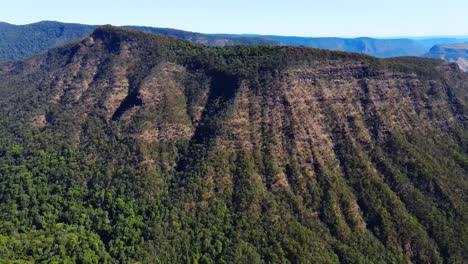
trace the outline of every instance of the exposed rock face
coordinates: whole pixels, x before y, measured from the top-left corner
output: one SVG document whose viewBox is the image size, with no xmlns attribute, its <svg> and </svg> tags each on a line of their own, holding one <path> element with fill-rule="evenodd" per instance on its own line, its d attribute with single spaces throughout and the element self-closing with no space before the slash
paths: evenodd
<svg viewBox="0 0 468 264">
<path fill-rule="evenodd" d="M 361 55 L 290 47 L 248 47 L 208 48 L 171 38 L 101 27 L 89 38 L 23 62 L 0 64 L 1 120 L 27 120 L 33 132 L 76 147 L 91 165 L 103 160 L 109 167 L 110 180 L 102 180 L 105 187 L 124 180 L 118 170 L 111 167 L 125 164 L 138 169 L 138 173 L 128 175 L 131 184 L 144 183 L 143 191 L 134 195 L 150 203 L 157 197 L 164 197 L 163 217 L 152 225 L 145 245 L 150 252 L 167 252 L 165 260 L 199 260 L 201 254 L 214 261 L 227 261 L 239 251 L 249 249 L 252 255 L 266 261 L 276 258 L 293 262 L 373 261 L 430 263 L 445 260 L 456 262 L 463 259 L 464 249 L 457 246 L 465 239 L 466 198 L 466 140 L 468 75 L 451 65 L 436 60 L 411 58 L 381 60 Z M 15 134 L 15 128 L 4 127 L 3 135 Z M 218 249 L 213 252 L 211 242 L 219 240 Z M 152 221 L 150 216 L 142 215 L 143 221 Z M 199 251 L 191 256 L 192 247 Z M 163 245 L 158 241 L 170 241 Z"/>
<path fill-rule="evenodd" d="M 47 123 L 46 118 L 46 116 L 44 115 L 41 115 L 34 117 L 32 121 L 32 126 L 41 128 L 45 127 Z"/>
<path fill-rule="evenodd" d="M 437 45 L 431 48 L 431 50 L 426 55 L 426 57 L 435 58 L 439 58 L 449 62 L 454 62 L 458 64 L 463 71 L 468 71 L 468 44 L 454 44 L 450 45 Z"/>
</svg>

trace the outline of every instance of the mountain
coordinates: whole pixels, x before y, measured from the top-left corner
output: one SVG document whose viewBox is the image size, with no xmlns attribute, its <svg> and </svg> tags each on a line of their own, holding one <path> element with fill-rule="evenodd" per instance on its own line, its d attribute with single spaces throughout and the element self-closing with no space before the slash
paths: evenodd
<svg viewBox="0 0 468 264">
<path fill-rule="evenodd" d="M 431 48 L 431 50 L 425 55 L 426 57 L 442 59 L 446 61 L 452 62 L 456 62 L 464 71 L 468 71 L 468 44 L 453 44 L 451 45 L 437 45 Z"/>
<path fill-rule="evenodd" d="M 325 49 L 352 52 L 356 52 L 383 58 L 387 57 L 408 56 L 420 56 L 427 52 L 427 49 L 417 41 L 409 39 L 387 39 L 365 38 L 364 37 L 358 38 L 336 38 L 332 37 L 328 38 L 298 37 L 276 36 L 257 36 L 281 42 L 282 44 L 294 46 L 302 46 Z"/>
<path fill-rule="evenodd" d="M 361 53 L 382 58 L 404 56 L 424 56 L 432 46 L 444 44 L 468 43 L 468 37 L 439 37 L 386 39 L 370 38 L 328 38 L 296 37 L 265 35 L 206 34 L 185 31 L 174 29 L 137 26 L 123 26 L 123 28 L 171 36 L 197 43 L 212 46 L 253 45 L 279 45 L 302 46 L 324 49 Z M 89 35 L 98 26 L 90 25 L 74 24 L 51 21 L 44 21 L 36 23 L 18 26 L 0 22 L 0 61 L 7 61 L 23 59 L 46 51 L 51 48 L 82 39 Z"/>
<path fill-rule="evenodd" d="M 14 25 L 6 23 L 0 23 L 0 61 L 6 61 L 23 59 L 46 51 L 51 48 L 82 39 L 91 34 L 97 26 L 89 25 L 65 23 L 52 21 L 44 21 L 26 25 Z M 158 34 L 175 36 L 179 38 L 212 46 L 239 45 L 280 45 L 276 41 L 253 37 L 234 36 L 230 37 L 221 37 L 204 34 L 171 29 L 133 26 L 124 26 L 124 28 L 139 30 Z"/>
<path fill-rule="evenodd" d="M 123 28 L 132 30 L 136 30 L 163 35 L 172 36 L 185 40 L 193 42 L 210 46 L 220 46 L 247 45 L 281 45 L 281 43 L 277 41 L 265 39 L 265 38 L 243 36 L 239 35 L 223 36 L 214 35 L 191 32 L 174 29 L 164 28 L 159 28 L 139 26 L 123 26 Z"/>
<path fill-rule="evenodd" d="M 421 38 L 417 38 L 413 39 L 415 40 L 429 50 L 431 48 L 436 45 L 447 45 L 451 44 L 468 43 L 468 36 L 459 36 L 457 37 L 440 37 L 435 38 L 433 37 Z"/>
<path fill-rule="evenodd" d="M 42 22 L 20 26 L 4 23 L 0 23 L 0 61 L 16 60 L 24 58 L 47 51 L 50 48 L 62 45 L 83 38 L 92 33 L 96 26 L 83 25 L 81 24 L 72 24 L 48 21 L 44 21 Z"/>
<path fill-rule="evenodd" d="M 468 43 L 468 37 L 464 36 L 456 37 L 429 37 L 417 38 L 413 37 L 401 38 L 370 38 L 366 37 L 352 38 L 320 37 L 304 37 L 286 36 L 264 35 L 257 35 L 245 35 L 275 40 L 285 45 L 296 46 L 301 46 L 325 49 L 352 52 L 356 52 L 383 58 L 403 56 L 419 56 L 423 57 L 433 45 L 463 43 Z M 231 36 L 229 35 L 220 35 L 223 36 Z"/>
<path fill-rule="evenodd" d="M 209 47 L 174 38 L 105 26 L 98 28 L 88 37 L 25 60 L 0 63 L 0 244 L 0 260 L 15 262 L 102 263 L 350 263 L 462 263 L 466 256 L 468 242 L 466 201 L 468 160 L 467 107 L 468 76 L 455 65 L 438 60 L 410 57 L 390 59 L 379 59 L 359 54 L 286 46 L 247 46 Z"/>
</svg>

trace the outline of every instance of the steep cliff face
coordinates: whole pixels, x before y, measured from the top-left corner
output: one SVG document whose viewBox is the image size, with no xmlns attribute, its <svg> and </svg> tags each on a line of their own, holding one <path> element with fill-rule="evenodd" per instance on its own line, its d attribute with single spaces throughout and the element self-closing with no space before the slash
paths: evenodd
<svg viewBox="0 0 468 264">
<path fill-rule="evenodd" d="M 462 262 L 466 249 L 466 179 L 468 154 L 466 133 L 468 76 L 453 65 L 429 59 L 408 58 L 381 60 L 362 55 L 292 47 L 238 47 L 214 48 L 199 46 L 172 38 L 103 27 L 81 42 L 58 48 L 26 61 L 0 64 L 0 111 L 3 176 L 2 191 L 16 181 L 14 170 L 21 160 L 31 177 L 45 177 L 45 181 L 69 191 L 64 201 L 42 198 L 44 203 L 63 209 L 52 214 L 46 210 L 28 211 L 17 209 L 24 196 L 7 193 L 1 196 L 3 225 L 13 230 L 0 235 L 14 237 L 19 233 L 34 234 L 56 229 L 33 220 L 47 218 L 50 224 L 77 225 L 98 238 L 101 246 L 88 250 L 100 260 L 122 261 L 137 260 L 171 262 L 336 262 Z M 44 153 L 55 153 L 67 165 L 44 176 L 40 172 L 57 164 L 29 165 Z M 7 212 L 19 210 L 25 219 L 20 232 L 5 223 L 16 222 Z M 98 224 L 73 216 L 77 208 L 86 208 L 87 219 L 108 219 Z M 56 197 L 53 188 L 39 191 L 43 197 Z M 20 259 L 29 253 L 19 252 L 5 257 Z M 75 261 L 83 258 L 78 251 L 69 253 Z M 75 197 L 73 208 L 68 203 Z"/>
</svg>

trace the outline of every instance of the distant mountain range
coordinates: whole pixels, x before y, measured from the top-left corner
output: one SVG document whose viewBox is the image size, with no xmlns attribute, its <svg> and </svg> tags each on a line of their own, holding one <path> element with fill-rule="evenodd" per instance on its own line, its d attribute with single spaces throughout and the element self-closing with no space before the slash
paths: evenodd
<svg viewBox="0 0 468 264">
<path fill-rule="evenodd" d="M 90 25 L 66 23 L 51 21 L 41 21 L 41 22 L 25 25 L 16 25 L 0 22 L 0 61 L 8 61 L 21 59 L 44 52 L 53 47 L 59 46 L 63 44 L 81 39 L 89 35 L 96 29 L 97 25 Z M 142 31 L 164 35 L 174 36 L 178 38 L 201 44 L 212 46 L 247 45 L 280 45 L 281 43 L 277 41 L 264 38 L 240 36 L 218 36 L 191 32 L 173 29 L 136 26 L 123 26 L 123 28 Z"/>
<path fill-rule="evenodd" d="M 430 49 L 430 51 L 425 55 L 426 57 L 437 58 L 445 60 L 451 62 L 456 62 L 464 71 L 468 71 L 468 44 L 453 44 L 451 45 L 436 45 Z"/>
<path fill-rule="evenodd" d="M 6 61 L 26 58 L 32 55 L 41 53 L 53 47 L 59 46 L 72 41 L 80 39 L 92 33 L 95 27 L 87 25 L 63 23 L 57 22 L 49 22 L 45 21 L 32 24 L 19 26 L 6 23 L 0 23 L 0 61 Z"/>
<path fill-rule="evenodd" d="M 468 36 L 454 37 L 403 38 L 391 39 L 361 37 L 357 38 L 343 38 L 327 37 L 323 38 L 265 35 L 206 34 L 173 29 L 138 26 L 123 26 L 123 28 L 142 31 L 164 35 L 174 36 L 181 39 L 210 46 L 253 45 L 279 45 L 300 46 L 360 53 L 382 58 L 404 56 L 417 56 L 422 57 L 427 56 L 435 58 L 442 58 L 444 57 L 431 55 L 430 51 L 433 46 L 438 45 L 464 44 L 468 43 Z M 92 25 L 74 24 L 50 21 L 44 21 L 26 25 L 14 25 L 6 23 L 0 23 L 0 61 L 23 59 L 32 55 L 44 52 L 50 48 L 80 39 L 89 35 L 98 26 Z M 451 58 L 450 62 L 459 60 Z"/>
<path fill-rule="evenodd" d="M 352 38 L 322 37 L 317 38 L 311 37 L 279 36 L 271 35 L 245 35 L 247 36 L 263 38 L 277 41 L 285 45 L 296 46 L 304 46 L 324 49 L 363 53 L 368 55 L 386 58 L 386 57 L 409 56 L 422 56 L 428 52 L 430 48 L 436 45 L 445 44 L 468 43 L 468 36 L 453 38 L 444 37 L 424 38 L 370 38 L 366 37 Z"/>
</svg>

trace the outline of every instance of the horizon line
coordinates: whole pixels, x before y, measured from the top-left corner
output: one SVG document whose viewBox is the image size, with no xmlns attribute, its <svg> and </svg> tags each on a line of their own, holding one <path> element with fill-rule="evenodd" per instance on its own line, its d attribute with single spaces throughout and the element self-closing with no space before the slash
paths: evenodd
<svg viewBox="0 0 468 264">
<path fill-rule="evenodd" d="M 446 35 L 441 34 L 431 35 L 419 35 L 385 36 L 371 36 L 367 35 L 347 36 L 340 35 L 332 36 L 322 36 L 300 35 L 283 35 L 279 34 L 249 33 L 218 33 L 214 32 L 214 33 L 198 31 L 187 30 L 174 27 L 158 26 L 148 25 L 126 24 L 119 25 L 109 24 L 90 24 L 78 22 L 66 22 L 55 20 L 41 20 L 34 22 L 21 24 L 17 24 L 3 21 L 0 21 L 0 23 L 3 23 L 15 26 L 25 26 L 37 24 L 43 22 L 51 22 L 69 24 L 73 24 L 89 26 L 99 26 L 110 25 L 120 27 L 130 26 L 131 27 L 148 27 L 164 29 L 171 29 L 183 31 L 193 33 L 197 33 L 209 35 L 225 35 L 249 37 L 266 37 L 270 36 L 275 37 L 285 37 L 308 38 L 331 38 L 354 39 L 362 38 L 381 39 L 400 39 L 421 40 L 435 38 L 448 38 L 461 39 L 468 38 L 468 34 Z"/>
</svg>

